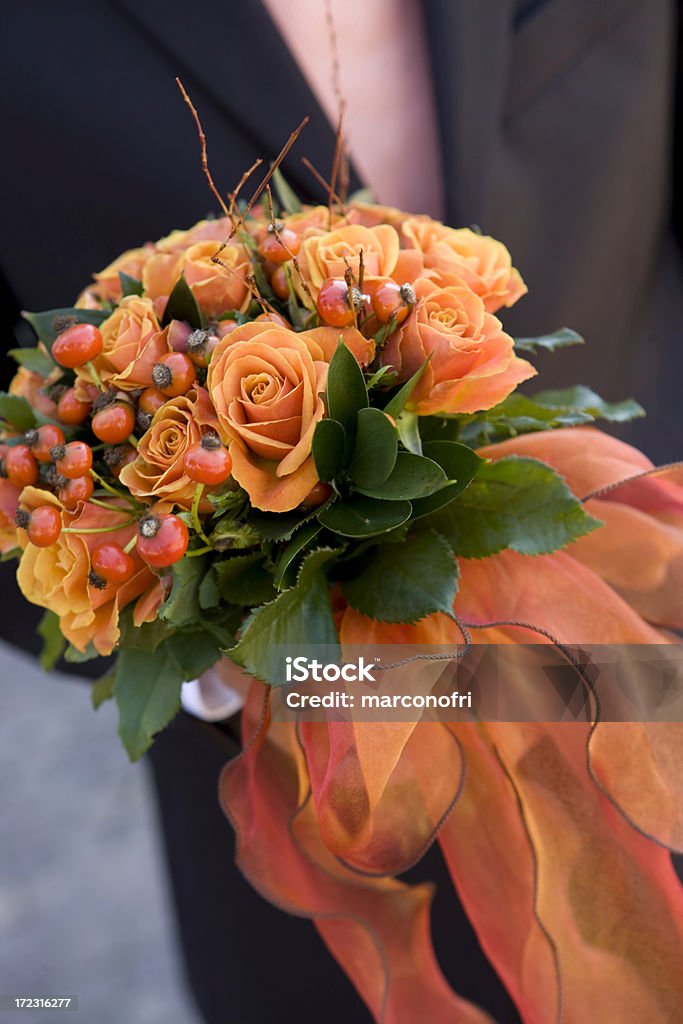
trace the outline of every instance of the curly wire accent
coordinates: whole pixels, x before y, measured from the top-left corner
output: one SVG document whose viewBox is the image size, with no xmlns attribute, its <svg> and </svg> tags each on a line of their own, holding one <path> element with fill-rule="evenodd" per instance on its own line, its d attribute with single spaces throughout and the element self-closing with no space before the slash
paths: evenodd
<svg viewBox="0 0 683 1024">
<path fill-rule="evenodd" d="M 459 649 L 456 653 L 445 653 L 419 654 L 413 655 L 392 663 L 386 664 L 378 664 L 374 666 L 374 670 L 383 671 L 394 669 L 416 661 L 446 661 L 461 660 L 469 654 L 472 646 L 472 640 L 467 624 L 457 615 L 453 611 L 452 616 L 459 628 L 463 639 L 465 643 L 464 647 Z"/>
<path fill-rule="evenodd" d="M 588 493 L 580 499 L 582 503 L 595 498 L 599 498 L 627 484 L 635 482 L 641 479 L 657 475 L 672 469 L 683 469 L 683 461 L 676 461 L 669 463 L 663 464 L 633 475 Z"/>
<path fill-rule="evenodd" d="M 484 629 L 506 627 L 525 629 L 542 635 L 552 643 L 576 671 L 588 695 L 592 697 L 595 703 L 595 714 L 592 727 L 594 728 L 600 718 L 601 706 L 600 699 L 592 681 L 586 671 L 586 667 L 574 654 L 570 647 L 564 643 L 550 631 L 538 625 L 518 620 L 492 620 L 494 621 L 480 623 L 463 621 L 463 625 L 469 629 Z M 583 653 L 583 647 L 578 649 Z"/>
</svg>

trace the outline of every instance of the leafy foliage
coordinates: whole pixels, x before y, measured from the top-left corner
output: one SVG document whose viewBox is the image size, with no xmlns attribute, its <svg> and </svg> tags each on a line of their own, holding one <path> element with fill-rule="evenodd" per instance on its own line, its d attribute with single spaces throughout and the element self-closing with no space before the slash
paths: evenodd
<svg viewBox="0 0 683 1024">
<path fill-rule="evenodd" d="M 561 477 L 550 467 L 537 460 L 513 456 L 482 466 L 473 481 L 454 503 L 422 520 L 425 525 L 442 533 L 456 554 L 463 557 L 484 558 L 509 548 L 526 555 L 544 554 L 561 548 L 601 525 L 600 521 L 589 515 Z"/>
<path fill-rule="evenodd" d="M 310 553 L 303 563 L 295 586 L 283 592 L 274 600 L 256 610 L 244 625 L 239 643 L 228 652 L 231 658 L 251 674 L 273 686 L 281 686 L 286 682 L 280 674 L 281 667 L 278 663 L 277 647 L 284 644 L 303 645 L 314 636 L 316 643 L 332 645 L 338 651 L 338 640 L 330 606 L 328 586 L 323 567 L 335 554 L 334 550 L 320 549 Z"/>
<path fill-rule="evenodd" d="M 584 338 L 573 330 L 565 327 L 551 333 L 535 337 L 514 338 L 515 350 L 534 353 L 540 350 L 551 351 L 566 347 L 584 343 Z"/>
<path fill-rule="evenodd" d="M 108 310 L 98 310 L 74 308 L 59 308 L 35 313 L 27 312 L 22 313 L 23 318 L 30 324 L 39 340 L 50 350 L 58 333 L 63 330 L 70 322 L 77 323 L 91 323 L 99 327 L 110 314 Z"/>
<path fill-rule="evenodd" d="M 44 642 L 40 658 L 40 664 L 44 671 L 51 671 L 63 655 L 66 647 L 66 641 L 61 632 L 58 615 L 48 610 L 44 614 L 37 628 L 37 632 Z"/>
<path fill-rule="evenodd" d="M 413 623 L 431 613 L 442 612 L 451 615 L 457 588 L 457 568 L 450 545 L 433 530 L 408 538 L 403 544 L 399 558 L 392 544 L 379 544 L 368 558 L 364 558 L 361 566 L 353 578 L 343 583 L 343 593 L 353 608 L 379 621 Z"/>
<path fill-rule="evenodd" d="M 363 538 L 377 535 L 401 525 L 409 519 L 411 512 L 410 501 L 376 499 L 359 495 L 344 501 L 336 502 L 323 511 L 318 513 L 318 521 L 328 529 L 342 537 Z"/>
<path fill-rule="evenodd" d="M 143 286 L 141 281 L 136 279 L 122 271 L 118 274 L 123 297 L 134 295 L 141 296 L 143 293 Z"/>
<path fill-rule="evenodd" d="M 24 432 L 34 427 L 36 423 L 36 418 L 33 409 L 27 400 L 22 397 L 5 393 L 0 393 L 0 418 L 18 431 Z"/>
<path fill-rule="evenodd" d="M 24 367 L 28 370 L 45 378 L 49 376 L 55 369 L 56 365 L 47 353 L 40 348 L 16 348 L 8 351 L 8 355 L 19 365 Z"/>
<path fill-rule="evenodd" d="M 169 324 L 173 319 L 187 322 L 192 327 L 196 329 L 204 327 L 205 323 L 195 298 L 182 273 L 169 295 L 162 322 L 162 326 Z"/>
</svg>

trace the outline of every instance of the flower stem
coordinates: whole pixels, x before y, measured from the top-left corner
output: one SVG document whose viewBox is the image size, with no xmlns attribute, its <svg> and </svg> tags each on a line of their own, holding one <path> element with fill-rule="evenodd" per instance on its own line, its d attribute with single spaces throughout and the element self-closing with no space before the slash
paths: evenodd
<svg viewBox="0 0 683 1024">
<path fill-rule="evenodd" d="M 132 506 L 136 506 L 137 502 L 128 494 L 113 487 L 104 480 L 95 470 L 91 468 L 90 473 L 91 475 L 103 489 L 115 497 L 125 501 Z"/>
<path fill-rule="evenodd" d="M 139 442 L 137 438 L 132 434 L 128 436 L 127 441 L 133 448 L 137 450 Z"/>
<path fill-rule="evenodd" d="M 129 511 L 118 506 L 113 505 L 103 500 L 91 497 L 88 503 L 93 504 L 108 510 L 124 515 L 129 515 Z"/>
<path fill-rule="evenodd" d="M 137 542 L 138 537 L 138 533 L 136 531 L 131 539 L 128 543 L 127 543 L 123 549 L 126 554 L 128 554 L 132 551 L 135 546 Z"/>
<path fill-rule="evenodd" d="M 108 527 L 92 528 L 83 528 L 81 529 L 69 527 L 63 528 L 61 532 L 68 534 L 95 534 L 112 533 L 112 526 L 106 526 Z M 115 529 L 118 530 L 122 529 L 136 522 L 136 519 L 132 518 L 123 523 L 116 525 Z"/>
<path fill-rule="evenodd" d="M 185 557 L 191 558 L 199 556 L 213 550 L 211 546 L 205 546 L 191 551 L 187 551 Z"/>
<path fill-rule="evenodd" d="M 192 504 L 191 513 L 192 521 L 194 529 L 197 535 L 211 548 L 211 542 L 203 531 L 199 516 L 199 507 L 204 489 L 204 483 L 198 483 L 195 492 Z"/>
<path fill-rule="evenodd" d="M 90 361 L 85 364 L 89 371 L 93 381 L 100 391 L 104 392 L 106 390 L 98 373 L 92 361 Z"/>
</svg>

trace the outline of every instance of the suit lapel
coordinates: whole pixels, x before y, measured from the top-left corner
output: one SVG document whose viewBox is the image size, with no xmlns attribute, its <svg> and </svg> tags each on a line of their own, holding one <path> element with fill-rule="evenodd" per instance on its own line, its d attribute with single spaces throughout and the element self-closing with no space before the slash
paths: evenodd
<svg viewBox="0 0 683 1024">
<path fill-rule="evenodd" d="M 493 145 L 503 106 L 510 32 L 513 14 L 510 0 L 422 0 L 434 79 L 435 92 L 441 137 L 447 200 L 447 220 L 453 225 L 464 225 L 475 221 L 486 227 L 488 174 L 492 166 Z"/>
<path fill-rule="evenodd" d="M 214 3 L 209 0 L 193 0 L 184 19 L 177 16 L 180 5 L 170 5 L 164 0 L 111 0 L 113 6 L 164 52 L 170 63 L 169 75 L 181 77 L 201 113 L 201 104 L 207 100 L 226 117 L 232 130 L 237 130 L 267 162 L 275 157 L 292 131 L 307 113 L 311 119 L 284 165 L 287 177 L 294 189 L 304 196 L 323 198 L 322 190 L 301 164 L 300 157 L 306 155 L 324 175 L 328 176 L 334 153 L 335 135 L 325 115 L 260 0 L 246 0 L 238 4 Z M 358 177 L 351 168 L 351 189 L 359 187 Z"/>
</svg>

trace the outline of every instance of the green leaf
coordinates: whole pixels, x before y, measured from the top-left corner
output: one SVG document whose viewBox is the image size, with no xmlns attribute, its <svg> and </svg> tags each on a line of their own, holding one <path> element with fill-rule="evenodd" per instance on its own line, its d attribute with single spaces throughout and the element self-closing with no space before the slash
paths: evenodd
<svg viewBox="0 0 683 1024">
<path fill-rule="evenodd" d="M 458 499 L 422 522 L 443 534 L 458 556 L 480 558 L 490 556 L 507 548 L 529 555 L 545 554 L 563 547 L 603 524 L 586 512 L 582 504 L 572 493 L 566 483 L 550 466 L 534 459 L 512 456 L 482 466 L 475 478 Z"/>
<path fill-rule="evenodd" d="M 461 436 L 470 445 L 477 446 L 492 441 L 527 433 L 577 425 L 593 421 L 593 416 L 580 410 L 566 406 L 541 405 L 536 400 L 516 392 L 481 416 L 473 417 L 471 422 L 463 424 Z"/>
<path fill-rule="evenodd" d="M 366 384 L 368 391 L 380 386 L 385 387 L 390 387 L 393 383 L 396 373 L 395 369 L 390 365 L 384 365 L 375 371 L 371 376 L 366 379 Z"/>
<path fill-rule="evenodd" d="M 160 609 L 158 617 L 178 628 L 195 624 L 200 616 L 199 587 L 209 567 L 209 561 L 207 557 L 201 556 L 194 558 L 182 558 L 173 565 L 173 586 L 169 596 Z"/>
<path fill-rule="evenodd" d="M 272 599 L 275 594 L 272 575 L 264 568 L 264 557 L 261 552 L 232 556 L 225 560 L 215 563 L 214 567 L 218 585 L 222 598 L 229 603 L 249 607 L 257 606 Z"/>
<path fill-rule="evenodd" d="M 258 534 L 250 524 L 245 522 L 237 522 L 231 513 L 219 519 L 215 524 L 211 533 L 211 541 L 217 551 L 242 550 L 254 547 L 259 541 Z"/>
<path fill-rule="evenodd" d="M 40 664 L 44 671 L 51 671 L 62 656 L 66 647 L 66 641 L 61 631 L 59 619 L 56 614 L 48 610 L 44 614 L 37 628 L 38 633 L 44 642 L 40 658 Z"/>
<path fill-rule="evenodd" d="M 271 540 L 279 542 L 289 540 L 302 525 L 317 517 L 332 504 L 332 496 L 324 505 L 310 509 L 302 514 L 294 512 L 290 513 L 275 514 L 253 511 L 249 515 L 248 522 L 264 540 Z"/>
<path fill-rule="evenodd" d="M 534 395 L 535 402 L 544 407 L 557 408 L 558 406 L 582 412 L 596 419 L 602 419 L 612 422 L 626 422 L 645 415 L 644 409 L 634 399 L 627 399 L 614 403 L 606 402 L 597 394 L 588 387 L 579 385 L 574 387 L 565 389 L 547 390 Z"/>
<path fill-rule="evenodd" d="M 70 320 L 76 323 L 89 323 L 99 326 L 111 315 L 109 310 L 93 310 L 73 308 L 59 308 L 42 312 L 34 313 L 23 311 L 22 316 L 31 326 L 38 337 L 50 351 L 58 332 L 58 328 L 64 331 L 64 322 Z"/>
<path fill-rule="evenodd" d="M 113 699 L 116 674 L 114 669 L 102 677 L 94 683 L 91 692 L 91 702 L 94 710 L 97 710 L 102 704 L 108 700 Z"/>
<path fill-rule="evenodd" d="M 396 430 L 383 411 L 375 408 L 365 408 L 358 411 L 357 420 L 356 442 L 349 468 L 350 477 L 357 486 L 375 486 L 383 483 L 393 470 L 397 458 L 398 440 Z"/>
<path fill-rule="evenodd" d="M 514 338 L 515 350 L 533 353 L 540 349 L 550 351 L 578 344 L 584 344 L 584 338 L 573 330 L 565 327 L 551 333 L 535 337 Z"/>
<path fill-rule="evenodd" d="M 37 348 L 16 348 L 8 351 L 8 355 L 18 364 L 46 379 L 55 368 L 56 364 L 45 352 Z"/>
<path fill-rule="evenodd" d="M 322 528 L 318 522 L 313 521 L 301 528 L 283 550 L 276 563 L 274 579 L 274 583 L 277 589 L 283 589 L 288 575 L 288 570 L 294 563 L 298 556 L 311 542 L 315 538 Z"/>
<path fill-rule="evenodd" d="M 130 295 L 142 296 L 144 288 L 141 281 L 136 279 L 122 271 L 118 273 L 122 292 L 122 297 L 132 296 Z"/>
<path fill-rule="evenodd" d="M 417 519 L 444 507 L 457 497 L 469 484 L 486 462 L 469 447 L 456 442 L 443 440 L 425 442 L 423 446 L 423 454 L 441 466 L 448 478 L 454 482 L 442 488 L 432 495 L 413 501 L 413 518 Z"/>
<path fill-rule="evenodd" d="M 363 373 L 356 359 L 346 346 L 340 342 L 329 364 L 327 380 L 327 394 L 328 414 L 331 419 L 339 421 L 343 426 L 350 441 L 355 437 L 357 413 L 368 405 L 368 397 Z"/>
<path fill-rule="evenodd" d="M 400 439 L 404 447 L 413 454 L 418 456 L 422 454 L 422 444 L 419 427 L 419 419 L 417 414 L 404 411 L 399 416 L 397 422 L 397 428 Z"/>
<path fill-rule="evenodd" d="M 365 560 L 359 574 L 342 585 L 343 593 L 354 609 L 379 621 L 413 623 L 430 614 L 440 611 L 452 616 L 453 604 L 457 590 L 457 564 L 448 543 L 437 533 L 432 531 L 410 537 L 404 541 L 399 558 L 393 545 L 382 544 Z"/>
<path fill-rule="evenodd" d="M 199 587 L 198 595 L 200 608 L 203 610 L 208 610 L 217 607 L 220 603 L 220 593 L 215 568 L 212 566 L 205 575 Z"/>
<path fill-rule="evenodd" d="M 169 295 L 162 322 L 162 326 L 168 325 L 173 319 L 187 322 L 191 327 L 198 329 L 205 326 L 200 310 L 195 297 L 185 279 L 182 273 Z"/>
<path fill-rule="evenodd" d="M 296 586 L 283 592 L 273 601 L 254 612 L 245 625 L 238 644 L 228 652 L 230 657 L 254 676 L 273 686 L 283 686 L 285 682 L 282 666 L 278 663 L 278 645 L 328 644 L 338 651 L 338 639 L 329 599 L 329 587 L 322 567 L 337 554 L 334 550 L 320 549 L 309 554 L 302 565 Z"/>
<path fill-rule="evenodd" d="M 344 537 L 360 538 L 377 535 L 399 526 L 409 518 L 411 513 L 410 501 L 398 501 L 378 500 L 369 497 L 357 496 L 345 502 L 336 502 L 323 511 L 318 513 L 318 519 L 326 528 Z"/>
<path fill-rule="evenodd" d="M 214 507 L 214 516 L 222 516 L 230 512 L 237 516 L 243 509 L 248 499 L 246 492 L 241 487 L 236 490 L 227 490 L 218 493 L 208 494 L 208 499 Z"/>
<path fill-rule="evenodd" d="M 0 418 L 13 426 L 20 432 L 24 432 L 34 427 L 36 422 L 34 413 L 32 408 L 28 401 L 22 397 L 8 394 L 4 392 L 0 394 Z"/>
<path fill-rule="evenodd" d="M 121 614 L 119 622 L 121 633 L 119 643 L 120 648 L 129 648 L 152 652 L 156 650 L 162 642 L 171 636 L 177 631 L 175 626 L 158 617 L 151 621 L 135 626 L 133 621 L 132 606 L 128 606 Z"/>
<path fill-rule="evenodd" d="M 341 423 L 333 419 L 323 419 L 317 423 L 312 441 L 312 452 L 317 472 L 321 480 L 325 482 L 332 480 L 341 468 L 344 458 L 346 447 L 346 433 Z"/>
<path fill-rule="evenodd" d="M 151 745 L 154 735 L 167 725 L 179 709 L 182 683 L 198 676 L 209 668 L 221 655 L 219 643 L 206 631 L 176 633 L 162 642 L 154 652 L 131 648 L 122 648 L 117 662 L 114 694 L 119 712 L 119 735 L 131 760 L 138 760 Z"/>
<path fill-rule="evenodd" d="M 433 494 L 450 482 L 439 464 L 428 458 L 407 452 L 398 452 L 394 468 L 389 476 L 379 487 L 362 487 L 356 488 L 363 494 L 382 500 L 395 500 L 421 498 Z"/>
<path fill-rule="evenodd" d="M 91 642 L 86 646 L 85 651 L 80 651 L 70 643 L 64 653 L 64 660 L 70 663 L 80 664 L 100 657 L 99 653 Z"/>
<path fill-rule="evenodd" d="M 384 411 L 395 418 L 399 416 L 403 410 L 413 391 L 423 374 L 430 359 L 426 359 L 422 365 L 400 389 L 392 398 L 385 407 Z"/>
<path fill-rule="evenodd" d="M 286 181 L 280 169 L 277 167 L 273 174 L 272 179 L 275 192 L 282 208 L 290 213 L 299 213 L 302 209 L 302 205 L 295 193 Z"/>
</svg>

